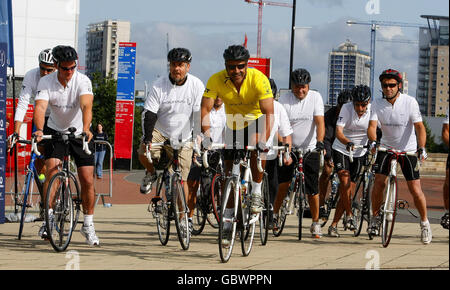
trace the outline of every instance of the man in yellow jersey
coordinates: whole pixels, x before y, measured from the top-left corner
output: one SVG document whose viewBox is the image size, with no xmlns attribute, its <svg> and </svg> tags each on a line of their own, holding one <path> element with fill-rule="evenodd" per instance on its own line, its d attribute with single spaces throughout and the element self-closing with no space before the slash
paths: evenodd
<svg viewBox="0 0 450 290">
<path fill-rule="evenodd" d="M 234 145 L 230 149 L 244 149 L 246 145 L 256 145 L 262 150 L 265 146 L 270 135 L 273 113 L 273 96 L 269 80 L 262 72 L 248 67 L 249 51 L 241 45 L 231 45 L 224 51 L 225 69 L 211 76 L 206 87 L 201 106 L 202 128 L 205 138 L 204 142 L 210 140 L 210 130 L 209 114 L 214 104 L 214 100 L 219 96 L 225 105 L 227 121 L 225 143 Z M 252 182 L 252 213 L 260 213 L 263 207 L 261 196 L 261 185 L 263 174 L 258 171 L 256 163 L 256 153 L 254 153 L 251 160 Z M 228 174 L 231 170 L 235 150 L 224 150 L 225 169 Z M 264 159 L 261 166 L 265 167 Z"/>
</svg>

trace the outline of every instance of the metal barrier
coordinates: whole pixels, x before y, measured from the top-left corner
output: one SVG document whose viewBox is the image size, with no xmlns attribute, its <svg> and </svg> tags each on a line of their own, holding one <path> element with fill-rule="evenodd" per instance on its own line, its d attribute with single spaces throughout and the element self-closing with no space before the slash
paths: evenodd
<svg viewBox="0 0 450 290">
<path fill-rule="evenodd" d="M 95 206 L 96 206 L 100 198 L 102 199 L 103 206 L 111 206 L 111 203 L 105 203 L 105 197 L 113 198 L 112 197 L 112 186 L 113 180 L 112 182 L 113 172 L 113 152 L 112 147 L 110 143 L 106 141 L 97 140 L 93 140 L 95 144 L 102 144 L 107 145 L 110 154 L 109 155 L 109 164 L 108 177 L 109 183 L 108 190 L 110 191 L 103 193 L 95 191 L 96 198 L 95 202 Z M 96 188 L 96 184 L 99 180 L 103 180 L 103 178 L 101 179 L 94 178 L 94 188 Z M 94 175 L 96 171 L 95 165 L 94 166 Z M 104 159 L 103 164 L 106 163 Z M 94 149 L 94 155 L 96 151 Z"/>
</svg>

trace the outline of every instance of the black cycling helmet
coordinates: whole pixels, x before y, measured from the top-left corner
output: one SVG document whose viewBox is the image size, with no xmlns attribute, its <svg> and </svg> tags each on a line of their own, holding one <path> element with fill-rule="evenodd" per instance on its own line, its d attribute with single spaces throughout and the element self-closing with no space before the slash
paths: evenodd
<svg viewBox="0 0 450 290">
<path fill-rule="evenodd" d="M 344 105 L 344 104 L 352 101 L 352 91 L 348 89 L 345 89 L 341 91 L 340 92 L 337 99 L 337 104 L 340 106 Z"/>
<path fill-rule="evenodd" d="M 167 58 L 169 62 L 185 62 L 190 63 L 192 59 L 192 56 L 189 50 L 185 48 L 173 48 L 173 49 L 169 51 Z"/>
<path fill-rule="evenodd" d="M 311 81 L 311 76 L 309 72 L 306 69 L 300 68 L 293 71 L 290 76 L 290 80 L 293 84 L 298 85 L 305 85 L 310 83 Z"/>
<path fill-rule="evenodd" d="M 243 60 L 247 61 L 250 57 L 249 51 L 243 46 L 241 45 L 231 45 L 224 51 L 223 56 L 225 60 L 225 61 L 236 60 Z"/>
<path fill-rule="evenodd" d="M 275 98 L 277 94 L 277 86 L 274 80 L 275 79 L 270 78 L 269 81 L 271 86 L 273 97 Z"/>
<path fill-rule="evenodd" d="M 69 46 L 60 45 L 53 48 L 52 53 L 55 62 L 58 63 L 66 61 L 74 61 L 78 60 L 78 56 L 76 51 L 73 47 Z"/>
<path fill-rule="evenodd" d="M 369 87 L 365 85 L 358 85 L 352 89 L 352 94 L 353 102 L 368 102 L 371 98 L 371 91 Z"/>
<path fill-rule="evenodd" d="M 379 81 L 382 82 L 383 79 L 388 78 L 392 78 L 396 79 L 398 83 L 402 83 L 403 82 L 403 78 L 401 73 L 396 70 L 392 69 L 386 69 L 388 70 L 384 70 L 379 77 Z"/>
</svg>

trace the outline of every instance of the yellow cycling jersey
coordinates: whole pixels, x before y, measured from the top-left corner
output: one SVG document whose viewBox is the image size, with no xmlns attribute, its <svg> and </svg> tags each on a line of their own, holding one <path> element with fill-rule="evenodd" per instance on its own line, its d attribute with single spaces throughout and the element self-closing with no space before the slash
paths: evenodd
<svg viewBox="0 0 450 290">
<path fill-rule="evenodd" d="M 220 97 L 225 105 L 225 109 L 227 116 L 227 127 L 234 130 L 239 130 L 244 128 L 263 115 L 260 108 L 259 101 L 264 99 L 273 98 L 273 96 L 269 80 L 263 73 L 256 69 L 248 67 L 246 76 L 239 92 L 237 90 L 230 78 L 226 70 L 221 71 L 211 76 L 207 83 L 207 85 L 203 97 L 212 98 Z"/>
</svg>

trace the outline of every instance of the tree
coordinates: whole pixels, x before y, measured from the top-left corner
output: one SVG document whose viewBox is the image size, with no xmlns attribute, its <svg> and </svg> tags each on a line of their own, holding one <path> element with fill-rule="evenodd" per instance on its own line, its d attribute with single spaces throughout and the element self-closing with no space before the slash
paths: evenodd
<svg viewBox="0 0 450 290">
<path fill-rule="evenodd" d="M 93 117 L 93 127 L 95 128 L 98 123 L 103 123 L 103 129 L 108 135 L 110 144 L 114 144 L 115 113 L 116 107 L 117 82 L 111 75 L 107 77 L 102 77 L 100 73 L 94 73 L 92 76 L 92 83 L 94 96 Z"/>
</svg>

